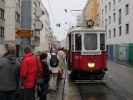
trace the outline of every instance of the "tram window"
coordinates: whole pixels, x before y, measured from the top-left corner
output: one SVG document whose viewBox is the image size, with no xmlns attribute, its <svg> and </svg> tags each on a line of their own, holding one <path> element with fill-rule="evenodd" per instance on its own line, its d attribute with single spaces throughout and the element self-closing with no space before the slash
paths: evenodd
<svg viewBox="0 0 133 100">
<path fill-rule="evenodd" d="M 84 46 L 86 50 L 96 50 L 97 48 L 97 36 L 94 32 L 93 34 L 85 34 L 84 39 Z"/>
<path fill-rule="evenodd" d="M 81 43 L 82 40 L 81 37 L 82 39 L 81 34 L 75 34 L 75 50 L 77 51 L 81 50 L 82 45 L 82 41 Z"/>
<path fill-rule="evenodd" d="M 100 50 L 105 50 L 105 34 L 100 34 Z"/>
<path fill-rule="evenodd" d="M 68 35 L 69 39 L 69 50 L 71 50 L 71 34 Z"/>
<path fill-rule="evenodd" d="M 71 48 L 73 52 L 74 50 L 74 35 L 72 33 L 71 38 L 71 45 L 72 47 Z"/>
</svg>

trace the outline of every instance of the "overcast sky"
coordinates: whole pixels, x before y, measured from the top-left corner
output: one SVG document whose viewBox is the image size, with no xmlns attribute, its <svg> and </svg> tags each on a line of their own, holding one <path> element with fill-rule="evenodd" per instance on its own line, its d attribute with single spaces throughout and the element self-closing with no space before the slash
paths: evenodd
<svg viewBox="0 0 133 100">
<path fill-rule="evenodd" d="M 42 0 L 50 15 L 52 30 L 53 28 L 54 33 L 56 36 L 58 40 L 63 40 L 65 38 L 66 34 L 66 32 L 69 26 L 75 24 L 76 22 L 76 16 L 81 13 L 78 11 L 71 11 L 74 10 L 79 10 L 83 9 L 87 1 L 88 0 Z M 57 25 L 55 24 L 61 24 L 61 27 L 60 28 L 55 26 Z M 64 10 L 65 9 L 67 9 L 68 12 L 66 14 Z"/>
</svg>

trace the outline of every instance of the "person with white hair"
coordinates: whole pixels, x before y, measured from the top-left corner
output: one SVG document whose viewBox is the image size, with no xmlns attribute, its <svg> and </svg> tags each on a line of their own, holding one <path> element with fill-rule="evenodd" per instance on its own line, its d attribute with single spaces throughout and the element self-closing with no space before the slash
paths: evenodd
<svg viewBox="0 0 133 100">
<path fill-rule="evenodd" d="M 64 51 L 63 52 L 63 48 L 61 48 L 60 50 L 59 48 L 57 55 L 58 55 L 59 63 L 60 72 L 59 75 L 60 78 L 64 78 L 64 74 L 65 66 L 66 55 Z"/>
</svg>

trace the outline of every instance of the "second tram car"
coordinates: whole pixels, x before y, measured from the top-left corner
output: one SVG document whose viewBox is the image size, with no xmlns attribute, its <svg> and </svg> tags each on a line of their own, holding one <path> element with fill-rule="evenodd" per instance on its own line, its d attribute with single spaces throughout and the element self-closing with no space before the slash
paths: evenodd
<svg viewBox="0 0 133 100">
<path fill-rule="evenodd" d="M 87 80 L 85 79 L 95 80 L 99 80 L 103 79 L 105 73 L 107 69 L 106 63 L 107 65 L 107 59 L 106 46 L 105 39 L 106 37 L 105 30 L 97 28 L 76 27 L 70 30 L 67 37 L 68 37 L 68 63 L 69 67 L 72 72 L 71 75 L 71 79 L 75 80 L 76 79 L 80 79 Z"/>
</svg>

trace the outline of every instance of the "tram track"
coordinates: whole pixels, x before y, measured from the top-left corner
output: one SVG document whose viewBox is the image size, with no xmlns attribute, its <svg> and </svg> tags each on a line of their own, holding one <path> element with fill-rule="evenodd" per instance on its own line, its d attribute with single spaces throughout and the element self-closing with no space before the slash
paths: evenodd
<svg viewBox="0 0 133 100">
<path fill-rule="evenodd" d="M 77 83 L 73 83 L 77 86 L 79 93 L 80 91 L 80 95 L 82 99 L 83 100 L 133 100 L 133 98 L 132 94 L 128 93 L 126 90 L 119 86 L 114 82 L 112 81 L 114 80 L 109 79 L 107 80 L 106 80 L 99 82 L 97 82 L 93 83 L 95 82 L 90 83 L 92 82 L 84 83 L 81 82 Z"/>
<path fill-rule="evenodd" d="M 133 94 L 130 93 L 132 92 L 130 92 L 124 87 L 123 86 L 119 81 L 114 79 L 114 78 L 107 74 L 105 77 L 105 79 L 101 81 L 102 80 L 92 80 L 94 81 L 86 80 L 81 80 L 83 81 L 79 80 L 71 81 L 67 78 L 69 77 L 65 78 L 68 80 L 64 83 L 69 84 L 69 85 L 65 87 L 65 96 L 68 96 L 68 98 L 63 100 L 133 100 Z M 69 75 L 65 75 L 67 76 Z"/>
<path fill-rule="evenodd" d="M 96 84 L 87 84 L 85 87 L 85 83 L 83 87 L 83 84 L 78 84 L 78 88 L 80 92 L 80 97 L 81 95 L 82 100 L 126 100 L 126 99 L 122 97 L 109 87 L 107 85 L 99 83 L 98 84 L 94 83 Z"/>
</svg>

